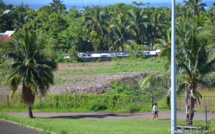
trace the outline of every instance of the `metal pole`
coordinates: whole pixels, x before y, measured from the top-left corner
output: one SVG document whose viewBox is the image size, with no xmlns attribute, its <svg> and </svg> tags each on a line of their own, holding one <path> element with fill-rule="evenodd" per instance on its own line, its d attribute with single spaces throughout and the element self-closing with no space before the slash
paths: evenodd
<svg viewBox="0 0 215 134">
<path fill-rule="evenodd" d="M 207 125 L 207 106 L 205 106 L 205 121 Z M 206 132 L 208 130 L 208 126 L 206 126 Z M 206 134 L 208 134 L 207 132 Z"/>
<path fill-rule="evenodd" d="M 205 121 L 207 125 L 207 106 L 205 106 Z"/>
<path fill-rule="evenodd" d="M 184 114 L 187 114 L 187 104 L 186 99 L 185 102 L 185 111 L 186 113 Z M 187 92 L 186 83 L 185 86 L 185 98 L 187 97 Z"/>
<path fill-rule="evenodd" d="M 171 34 L 171 134 L 175 134 L 176 128 L 177 130 L 177 125 L 176 110 L 177 106 L 176 105 L 176 67 L 175 62 L 176 64 L 175 48 L 175 0 L 172 0 L 172 7 L 171 28 L 172 26 L 171 31 L 172 29 Z"/>
</svg>

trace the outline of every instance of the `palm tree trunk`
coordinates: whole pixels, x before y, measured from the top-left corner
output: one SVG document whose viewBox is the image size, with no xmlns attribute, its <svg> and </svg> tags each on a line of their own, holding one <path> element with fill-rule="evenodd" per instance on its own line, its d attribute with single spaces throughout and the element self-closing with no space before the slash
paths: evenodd
<svg viewBox="0 0 215 134">
<path fill-rule="evenodd" d="M 186 121 L 187 125 L 193 125 L 194 110 L 194 106 L 196 102 L 196 99 L 193 97 L 191 92 L 188 92 L 186 101 L 187 105 L 187 106 Z"/>
<path fill-rule="evenodd" d="M 31 89 L 31 87 L 25 85 L 25 83 L 23 83 L 22 98 L 22 99 L 25 105 L 26 104 L 28 107 L 28 112 L 29 118 L 33 118 L 32 110 L 31 107 L 34 102 L 35 98 L 35 94 L 34 93 Z"/>
<path fill-rule="evenodd" d="M 31 106 L 32 105 L 28 104 L 28 112 L 29 118 L 34 118 L 32 112 Z"/>
</svg>

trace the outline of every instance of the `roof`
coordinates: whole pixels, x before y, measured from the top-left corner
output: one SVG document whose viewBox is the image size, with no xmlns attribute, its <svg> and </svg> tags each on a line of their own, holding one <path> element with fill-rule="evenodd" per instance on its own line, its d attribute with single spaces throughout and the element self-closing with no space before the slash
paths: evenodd
<svg viewBox="0 0 215 134">
<path fill-rule="evenodd" d="M 12 38 L 9 36 L 0 36 L 0 40 L 5 41 L 7 41 Z"/>
<path fill-rule="evenodd" d="M 0 33 L 0 35 L 6 36 L 10 36 L 16 31 L 12 31 L 8 30 L 4 33 Z"/>
</svg>

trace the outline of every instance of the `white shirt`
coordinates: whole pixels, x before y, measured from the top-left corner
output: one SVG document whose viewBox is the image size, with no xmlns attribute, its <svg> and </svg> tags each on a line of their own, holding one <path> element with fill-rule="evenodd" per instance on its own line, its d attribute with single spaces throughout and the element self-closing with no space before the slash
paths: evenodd
<svg viewBox="0 0 215 134">
<path fill-rule="evenodd" d="M 153 111 L 158 111 L 157 106 L 155 104 L 153 107 Z"/>
</svg>

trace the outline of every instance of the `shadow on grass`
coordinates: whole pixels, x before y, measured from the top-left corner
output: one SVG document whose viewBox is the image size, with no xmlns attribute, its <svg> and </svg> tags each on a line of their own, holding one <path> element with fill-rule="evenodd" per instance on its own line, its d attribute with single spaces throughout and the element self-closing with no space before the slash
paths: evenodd
<svg viewBox="0 0 215 134">
<path fill-rule="evenodd" d="M 106 114 L 98 115 L 94 115 L 88 114 L 90 115 L 84 114 L 86 115 L 72 115 L 62 116 L 64 115 L 59 116 L 55 116 L 45 117 L 46 118 L 56 118 L 71 119 L 102 119 L 107 118 L 108 119 L 113 118 L 117 118 L 115 117 L 120 118 L 125 118 L 133 115 L 126 115 L 112 114 Z"/>
</svg>

